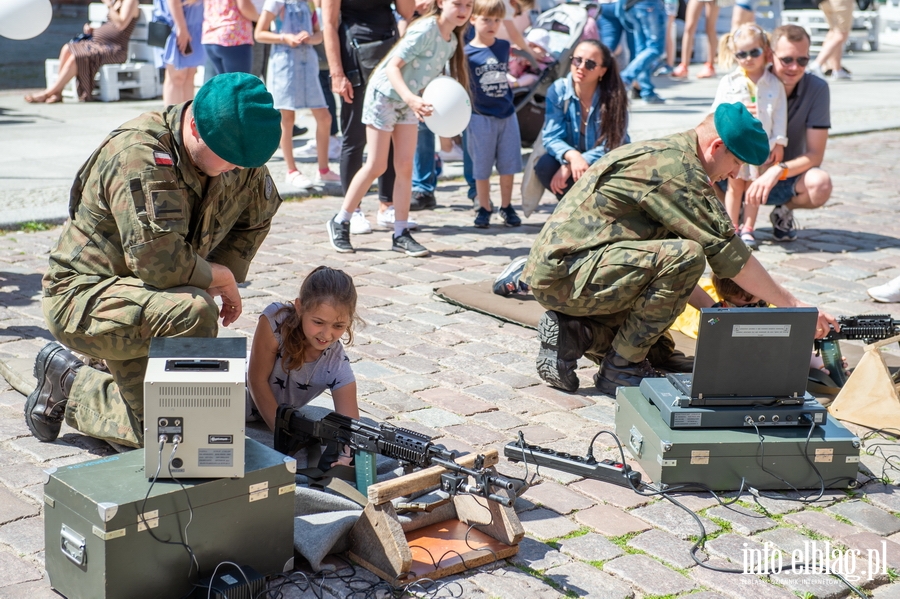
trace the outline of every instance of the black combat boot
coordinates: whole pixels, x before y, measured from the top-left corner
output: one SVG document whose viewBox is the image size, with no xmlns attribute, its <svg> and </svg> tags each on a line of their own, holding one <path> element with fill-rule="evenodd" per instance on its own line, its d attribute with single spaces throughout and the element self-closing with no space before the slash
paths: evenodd
<svg viewBox="0 0 900 599">
<path fill-rule="evenodd" d="M 635 363 L 628 361 L 611 348 L 605 355 L 598 372 L 594 377 L 595 386 L 598 390 L 607 395 L 615 397 L 617 387 L 638 387 L 644 378 L 652 378 L 662 376 L 653 367 L 647 359 Z"/>
<path fill-rule="evenodd" d="M 571 392 L 575 391 L 580 387 L 576 371 L 577 362 L 591 346 L 592 340 L 591 330 L 583 320 L 553 311 L 546 311 L 541 318 L 538 329 L 541 346 L 536 362 L 537 371 L 541 378 L 551 386 Z"/>
<path fill-rule="evenodd" d="M 44 442 L 53 442 L 58 436 L 65 411 L 67 400 L 78 369 L 85 365 L 74 354 L 55 341 L 44 346 L 37 356 L 34 368 L 34 375 L 37 381 L 37 387 L 28 397 L 25 404 L 25 419 L 29 429 L 35 437 Z"/>
</svg>

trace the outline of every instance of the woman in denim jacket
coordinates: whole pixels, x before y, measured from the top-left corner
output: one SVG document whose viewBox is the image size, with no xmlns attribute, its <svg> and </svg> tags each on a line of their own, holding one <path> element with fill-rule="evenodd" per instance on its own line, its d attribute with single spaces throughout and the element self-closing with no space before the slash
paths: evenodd
<svg viewBox="0 0 900 599">
<path fill-rule="evenodd" d="M 535 163 L 535 174 L 542 185 L 560 199 L 585 172 L 590 166 L 609 151 L 630 141 L 627 134 L 627 95 L 616 64 L 609 49 L 595 40 L 584 40 L 574 49 L 569 75 L 564 79 L 557 80 L 551 87 L 547 95 L 545 120 L 542 132 L 543 143 L 547 153 Z"/>
</svg>

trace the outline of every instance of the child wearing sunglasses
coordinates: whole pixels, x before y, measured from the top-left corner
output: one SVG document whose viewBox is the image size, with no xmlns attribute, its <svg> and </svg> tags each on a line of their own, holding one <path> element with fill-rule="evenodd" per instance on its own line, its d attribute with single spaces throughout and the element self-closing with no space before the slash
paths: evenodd
<svg viewBox="0 0 900 599">
<path fill-rule="evenodd" d="M 739 102 L 744 103 L 759 120 L 768 136 L 771 152 L 766 164 L 760 165 L 762 169 L 782 161 L 784 149 L 788 141 L 786 136 L 787 120 L 787 102 L 783 84 L 766 67 L 773 57 L 768 35 L 762 28 L 753 23 L 747 23 L 721 39 L 719 51 L 719 63 L 721 68 L 729 68 L 736 62 L 738 68 L 722 78 L 712 108 L 713 112 L 719 104 Z M 743 204 L 743 223 L 740 216 L 744 193 L 749 183 L 758 177 L 760 171 L 756 166 L 744 165 L 736 178 L 728 178 L 725 202 L 726 210 L 741 238 L 752 250 L 758 247 L 753 233 L 758 212 L 758 205 Z"/>
</svg>

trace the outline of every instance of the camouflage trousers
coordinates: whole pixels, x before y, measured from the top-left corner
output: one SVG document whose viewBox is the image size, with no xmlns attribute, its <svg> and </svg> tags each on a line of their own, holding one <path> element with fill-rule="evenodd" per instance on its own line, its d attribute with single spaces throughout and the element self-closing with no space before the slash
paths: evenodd
<svg viewBox="0 0 900 599">
<path fill-rule="evenodd" d="M 105 360 L 109 373 L 86 366 L 79 369 L 70 392 L 65 414 L 67 424 L 89 436 L 133 447 L 143 447 L 143 381 L 146 369 L 151 339 L 155 337 L 215 337 L 217 333 L 218 306 L 204 290 L 187 286 L 161 290 L 145 286 L 139 279 L 122 278 L 101 290 L 82 288 L 77 293 L 43 298 L 42 307 L 51 333 L 64 345 L 80 353 Z M 77 305 L 86 305 L 80 320 L 76 310 Z"/>
<path fill-rule="evenodd" d="M 587 272 L 577 271 L 543 289 L 531 289 L 535 297 L 544 308 L 572 316 L 585 318 L 592 330 L 593 342 L 585 355 L 598 363 L 611 347 L 630 362 L 638 362 L 646 358 L 651 350 L 667 355 L 653 356 L 662 363 L 671 354 L 675 347 L 667 331 L 684 308 L 706 265 L 705 255 L 697 242 L 679 239 L 648 241 L 623 242 L 606 246 L 596 260 L 587 260 L 581 268 L 591 269 Z M 585 282 L 580 292 L 576 294 L 576 280 Z"/>
</svg>

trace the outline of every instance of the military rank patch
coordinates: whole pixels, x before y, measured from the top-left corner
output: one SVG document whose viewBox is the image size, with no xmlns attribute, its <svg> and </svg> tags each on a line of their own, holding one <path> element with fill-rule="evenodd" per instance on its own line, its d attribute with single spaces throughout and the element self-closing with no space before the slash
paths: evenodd
<svg viewBox="0 0 900 599">
<path fill-rule="evenodd" d="M 169 166 L 173 166 L 174 163 L 171 155 L 165 152 L 158 151 L 154 151 L 153 155 L 156 165 Z"/>
<path fill-rule="evenodd" d="M 270 175 L 267 175 L 265 181 L 265 197 L 267 200 L 271 200 L 274 189 L 274 183 Z"/>
</svg>

